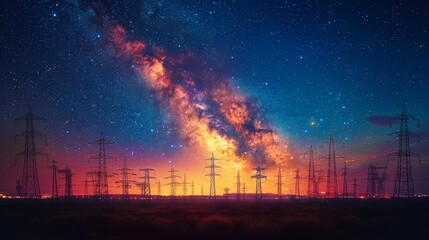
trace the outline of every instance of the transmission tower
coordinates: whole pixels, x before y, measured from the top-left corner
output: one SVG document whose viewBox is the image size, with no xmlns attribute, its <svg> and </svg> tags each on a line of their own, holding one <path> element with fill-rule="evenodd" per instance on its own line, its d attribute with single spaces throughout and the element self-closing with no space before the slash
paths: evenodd
<svg viewBox="0 0 429 240">
<path fill-rule="evenodd" d="M 84 198 L 88 198 L 89 196 L 89 194 L 88 183 L 93 181 L 89 181 L 88 178 L 88 173 L 85 177 L 85 180 L 81 182 L 85 183 L 84 184 Z"/>
<path fill-rule="evenodd" d="M 221 168 L 220 166 L 216 166 L 214 162 L 221 159 L 214 158 L 214 153 L 212 152 L 211 158 L 207 159 L 206 160 L 210 161 L 210 165 L 205 167 L 210 169 L 210 173 L 205 175 L 206 176 L 210 176 L 210 188 L 209 199 L 215 201 L 216 199 L 216 186 L 215 182 L 216 176 L 220 176 L 220 174 L 217 174 L 215 171 L 216 168 Z"/>
<path fill-rule="evenodd" d="M 236 180 L 237 178 L 236 187 L 236 199 L 237 201 L 241 201 L 241 179 L 240 172 L 238 169 L 237 171 Z"/>
<path fill-rule="evenodd" d="M 97 180 L 96 180 L 98 177 L 98 172 L 96 171 L 90 171 L 92 172 L 87 172 L 87 176 L 90 176 L 91 180 L 87 182 L 91 182 L 92 184 L 92 190 L 93 190 L 92 192 L 93 196 L 96 196 L 97 186 Z"/>
<path fill-rule="evenodd" d="M 258 201 L 262 200 L 262 186 L 261 181 L 262 179 L 266 179 L 266 176 L 261 174 L 265 169 L 266 171 L 266 168 L 262 168 L 259 166 L 257 166 L 259 167 L 252 169 L 256 171 L 256 174 L 252 176 L 251 175 L 251 179 L 255 178 L 256 180 L 256 185 L 255 200 Z"/>
<path fill-rule="evenodd" d="M 143 198 L 147 200 L 151 199 L 151 190 L 150 183 L 151 179 L 155 179 L 155 177 L 151 176 L 150 177 L 150 172 L 152 172 L 155 170 L 151 168 L 144 168 L 139 170 L 144 172 L 144 176 L 143 177 L 139 177 L 143 179 Z"/>
<path fill-rule="evenodd" d="M 159 179 L 157 183 L 157 189 L 158 187 L 157 191 L 158 189 L 157 193 L 159 199 L 161 196 L 161 184 Z"/>
<path fill-rule="evenodd" d="M 53 159 L 52 164 L 53 165 L 49 167 L 52 169 L 52 198 L 58 198 L 58 190 L 57 173 L 56 161 L 57 160 Z"/>
<path fill-rule="evenodd" d="M 319 197 L 320 189 L 320 182 L 321 182 L 323 177 L 321 173 L 324 171 L 321 169 L 317 171 L 316 171 L 318 175 L 316 179 L 315 186 L 315 193 L 316 193 L 315 197 Z"/>
<path fill-rule="evenodd" d="M 94 159 L 98 160 L 98 164 L 97 175 L 95 186 L 96 186 L 95 191 L 95 198 L 100 200 L 109 198 L 108 185 L 107 177 L 108 179 L 106 160 L 108 159 L 112 159 L 112 157 L 108 157 L 105 152 L 105 145 L 108 144 L 113 144 L 113 142 L 111 142 L 105 139 L 103 133 L 101 133 L 100 138 L 90 143 L 91 144 L 98 144 L 99 146 L 99 151 L 98 155 L 90 157 L 90 159 Z"/>
<path fill-rule="evenodd" d="M 170 174 L 170 176 L 164 178 L 166 179 L 170 179 L 170 183 L 167 185 L 170 185 L 170 195 L 171 199 L 174 199 L 176 195 L 176 193 L 177 185 L 181 184 L 175 179 L 180 178 L 182 178 L 179 176 L 174 174 L 178 171 L 173 168 L 172 168 L 168 171 Z"/>
<path fill-rule="evenodd" d="M 123 168 L 119 169 L 116 170 L 120 171 L 120 173 L 122 176 L 122 180 L 116 181 L 117 184 L 121 184 L 122 194 L 122 199 L 125 200 L 129 200 L 129 190 L 131 187 L 131 183 L 135 183 L 137 181 L 129 180 L 129 175 L 133 175 L 133 176 L 137 175 L 135 173 L 131 173 L 132 170 L 131 169 L 127 167 L 127 159 L 128 158 L 124 157 L 123 164 Z"/>
<path fill-rule="evenodd" d="M 371 164 L 370 163 L 368 167 L 367 184 L 367 198 L 384 197 L 384 190 L 385 180 L 387 180 L 387 166 L 383 167 L 376 167 Z M 383 170 L 383 173 L 380 175 L 378 171 L 379 170 Z"/>
<path fill-rule="evenodd" d="M 21 192 L 21 196 L 26 197 L 35 198 L 41 197 L 40 187 L 39 182 L 36 157 L 38 155 L 43 155 L 47 157 L 47 154 L 36 151 L 35 136 L 39 136 L 44 138 L 46 143 L 46 135 L 41 134 L 34 131 L 34 127 L 33 122 L 38 120 L 47 121 L 43 118 L 32 114 L 31 106 L 29 106 L 28 111 L 26 115 L 19 118 L 15 119 L 15 126 L 17 121 L 26 121 L 26 130 L 23 132 L 17 134 L 15 140 L 16 142 L 17 137 L 24 137 L 25 139 L 24 150 L 16 155 L 17 158 L 23 155 L 24 159 Z"/>
<path fill-rule="evenodd" d="M 316 187 L 315 165 L 314 160 L 313 153 L 313 149 L 311 144 L 310 149 L 310 153 L 308 169 L 308 177 L 307 194 L 308 198 L 312 198 L 317 196 Z"/>
<path fill-rule="evenodd" d="M 353 198 L 357 198 L 358 197 L 357 192 L 357 182 L 356 177 L 354 177 L 353 182 Z"/>
<path fill-rule="evenodd" d="M 301 179 L 299 172 L 300 174 L 300 171 L 298 167 L 296 171 L 294 171 L 295 173 L 295 178 L 294 176 L 295 182 L 295 197 L 298 198 L 300 197 L 300 182 L 302 178 Z"/>
<path fill-rule="evenodd" d="M 329 198 L 333 195 L 334 198 L 338 198 L 338 189 L 337 180 L 336 161 L 337 157 L 335 151 L 335 144 L 334 139 L 332 134 L 332 130 L 330 131 L 329 148 L 329 153 L 326 157 L 328 160 L 327 184 L 326 191 L 326 197 Z M 332 190 L 332 183 L 333 185 L 333 193 Z"/>
<path fill-rule="evenodd" d="M 385 193 L 384 189 L 385 185 L 385 181 L 387 180 L 387 166 L 379 168 L 383 170 L 383 172 L 379 178 L 378 181 L 378 195 L 380 198 L 384 198 L 385 197 Z"/>
<path fill-rule="evenodd" d="M 282 179 L 281 170 L 279 166 L 277 177 L 277 197 L 280 202 L 282 199 Z"/>
<path fill-rule="evenodd" d="M 191 192 L 192 196 L 195 196 L 194 187 L 194 181 L 192 181 L 191 184 Z"/>
<path fill-rule="evenodd" d="M 346 161 L 344 161 L 343 174 L 342 172 L 343 180 L 343 196 L 341 197 L 346 198 L 348 198 L 348 193 L 347 178 L 347 174 L 348 174 L 347 170 L 347 166 Z"/>
<path fill-rule="evenodd" d="M 183 183 L 182 181 L 183 186 L 182 188 L 183 192 L 183 196 L 187 196 L 187 185 L 191 184 L 190 183 L 186 181 L 186 174 L 184 174 L 183 179 Z"/>
<path fill-rule="evenodd" d="M 70 168 L 66 167 L 67 168 L 58 170 L 58 173 L 63 174 L 64 174 L 65 184 L 65 198 L 69 198 L 70 200 L 73 196 L 72 187 L 72 172 Z"/>
<path fill-rule="evenodd" d="M 400 130 L 392 134 L 399 139 L 399 147 L 397 152 L 389 154 L 388 157 L 395 156 L 397 157 L 397 166 L 394 186 L 393 197 L 414 197 L 414 188 L 412 172 L 411 161 L 411 156 L 416 156 L 417 154 L 412 153 L 410 150 L 410 137 L 417 137 L 419 136 L 409 131 L 408 126 L 408 120 L 416 120 L 419 127 L 419 119 L 407 114 L 406 108 L 404 103 L 400 116 L 392 117 L 390 119 L 390 123 L 392 126 L 392 121 L 400 121 Z"/>
<path fill-rule="evenodd" d="M 379 178 L 377 173 L 377 169 L 374 165 L 370 164 L 368 165 L 367 182 L 367 198 L 375 198 L 376 196 L 376 185 L 378 181 Z"/>
</svg>

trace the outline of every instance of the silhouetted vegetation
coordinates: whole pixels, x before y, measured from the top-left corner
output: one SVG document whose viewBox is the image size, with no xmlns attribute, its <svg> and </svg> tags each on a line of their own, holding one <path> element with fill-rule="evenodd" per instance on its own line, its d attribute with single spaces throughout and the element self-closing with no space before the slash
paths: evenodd
<svg viewBox="0 0 429 240">
<path fill-rule="evenodd" d="M 325 202 L 285 202 L 281 203 L 265 202 L 257 204 L 252 202 L 240 203 L 235 202 L 199 203 L 152 203 L 132 202 L 128 203 L 114 202 L 55 202 L 44 200 L 31 201 L 1 200 L 0 205 L 0 239 L 165 239 L 263 239 L 398 239 L 404 237 L 410 239 L 429 235 L 429 200 L 401 201 L 385 200 L 381 201 Z"/>
</svg>

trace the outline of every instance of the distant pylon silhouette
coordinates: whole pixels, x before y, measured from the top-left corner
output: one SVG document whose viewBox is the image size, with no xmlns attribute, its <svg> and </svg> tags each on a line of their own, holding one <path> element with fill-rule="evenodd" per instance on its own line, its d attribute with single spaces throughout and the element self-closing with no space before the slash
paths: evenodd
<svg viewBox="0 0 429 240">
<path fill-rule="evenodd" d="M 238 169 L 237 171 L 236 180 L 237 178 L 236 187 L 236 200 L 239 201 L 241 200 L 241 179 L 240 172 Z"/>
<path fill-rule="evenodd" d="M 326 157 L 328 160 L 327 184 L 326 191 L 326 197 L 329 198 L 331 197 L 338 198 L 338 190 L 337 179 L 336 162 L 337 156 L 335 150 L 335 144 L 334 139 L 332 134 L 332 130 L 330 131 L 329 148 L 329 152 L 327 156 Z M 333 190 L 332 192 L 332 188 L 333 186 Z"/>
<path fill-rule="evenodd" d="M 193 180 L 191 183 L 191 195 L 194 196 L 195 196 L 194 187 L 195 187 L 194 182 Z"/>
<path fill-rule="evenodd" d="M 161 190 L 161 184 L 160 180 L 158 180 L 157 185 L 158 190 L 157 193 L 157 194 L 160 199 L 161 193 L 162 195 Z"/>
<path fill-rule="evenodd" d="M 277 198 L 280 202 L 282 199 L 282 179 L 281 170 L 279 166 L 278 170 L 277 179 Z"/>
<path fill-rule="evenodd" d="M 313 150 L 312 145 L 311 144 L 310 147 L 310 152 L 308 170 L 308 175 L 307 194 L 308 198 L 312 198 L 317 196 L 316 187 L 315 165 L 314 161 Z"/>
<path fill-rule="evenodd" d="M 262 168 L 259 166 L 253 169 L 256 171 L 255 175 L 251 176 L 251 179 L 255 178 L 256 180 L 256 185 L 255 200 L 258 201 L 262 200 L 263 199 L 262 186 L 261 181 L 262 179 L 266 179 L 266 176 L 261 174 L 267 168 Z"/>
<path fill-rule="evenodd" d="M 135 183 L 137 181 L 129 180 L 129 175 L 136 175 L 135 173 L 131 173 L 131 169 L 127 167 L 127 159 L 128 158 L 124 157 L 123 164 L 123 168 L 119 169 L 118 170 L 122 176 L 122 180 L 116 181 L 116 183 L 120 183 L 121 184 L 122 194 L 122 199 L 125 200 L 129 200 L 130 196 L 129 195 L 129 190 L 132 186 L 131 187 L 131 183 Z"/>
<path fill-rule="evenodd" d="M 24 137 L 25 139 L 24 150 L 16 155 L 16 157 L 23 156 L 24 160 L 22 181 L 21 192 L 21 196 L 26 197 L 35 198 L 41 197 L 36 157 L 38 155 L 43 155 L 47 157 L 47 154 L 36 151 L 35 136 L 40 136 L 44 137 L 46 142 L 46 135 L 41 134 L 34 131 L 34 127 L 33 122 L 38 120 L 47 121 L 43 118 L 32 114 L 31 106 L 29 106 L 28 111 L 26 115 L 15 119 L 15 123 L 22 120 L 26 122 L 26 130 L 23 132 L 17 134 L 16 137 Z"/>
<path fill-rule="evenodd" d="M 342 172 L 343 180 L 343 194 L 342 192 L 343 196 L 341 197 L 345 198 L 348 198 L 348 193 L 347 178 L 347 174 L 348 174 L 347 170 L 347 166 L 346 161 L 344 161 L 343 174 Z"/>
<path fill-rule="evenodd" d="M 353 198 L 357 198 L 358 197 L 357 190 L 357 182 L 356 177 L 354 177 L 353 182 Z"/>
<path fill-rule="evenodd" d="M 298 167 L 296 171 L 294 171 L 296 174 L 294 178 L 295 180 L 295 197 L 298 198 L 300 197 L 300 182 L 302 178 L 301 179 L 299 172 L 300 174 L 300 171 Z"/>
<path fill-rule="evenodd" d="M 53 159 L 52 164 L 53 165 L 49 167 L 52 169 L 52 198 L 58 198 L 58 190 L 57 173 L 56 161 L 57 160 Z"/>
<path fill-rule="evenodd" d="M 383 170 L 383 172 L 379 178 L 378 181 L 378 197 L 383 198 L 385 198 L 385 192 L 384 190 L 385 186 L 385 182 L 387 179 L 387 166 L 381 168 L 379 168 Z"/>
<path fill-rule="evenodd" d="M 100 138 L 91 142 L 90 144 L 95 144 L 99 145 L 99 151 L 98 155 L 96 155 L 89 158 L 98 160 L 98 168 L 96 171 L 95 194 L 95 198 L 100 200 L 103 199 L 108 199 L 109 197 L 108 184 L 108 180 L 107 182 L 108 177 L 106 159 L 111 159 L 111 157 L 108 157 L 105 152 L 105 145 L 108 144 L 113 144 L 113 142 L 111 142 L 105 139 L 103 133 L 101 133 Z"/>
<path fill-rule="evenodd" d="M 216 176 L 220 176 L 220 174 L 217 174 L 215 171 L 216 168 L 222 168 L 219 166 L 215 165 L 215 161 L 219 160 L 221 160 L 214 157 L 214 153 L 212 152 L 211 158 L 207 159 L 206 160 L 210 161 L 210 165 L 209 165 L 204 168 L 208 168 L 210 169 L 210 173 L 209 173 L 204 176 L 210 176 L 210 188 L 209 199 L 212 200 L 216 200 L 216 184 L 215 182 Z"/>
<path fill-rule="evenodd" d="M 66 167 L 67 168 L 58 170 L 58 173 L 60 173 L 64 174 L 65 184 L 65 198 L 71 198 L 73 197 L 72 184 L 72 172 L 70 168 Z"/>
<path fill-rule="evenodd" d="M 414 197 L 415 193 L 412 173 L 411 158 L 412 155 L 418 155 L 410 152 L 410 137 L 418 137 L 418 135 L 410 132 L 408 126 L 408 120 L 416 120 L 419 127 L 419 119 L 407 114 L 405 104 L 403 104 L 402 113 L 398 116 L 390 118 L 390 123 L 392 126 L 392 121 L 400 121 L 400 130 L 392 134 L 399 139 L 399 147 L 397 152 L 389 154 L 388 157 L 395 156 L 397 157 L 397 166 L 394 186 L 393 197 Z"/>
<path fill-rule="evenodd" d="M 170 174 L 170 176 L 164 178 L 166 179 L 170 179 L 170 183 L 167 185 L 170 185 L 170 198 L 173 199 L 175 198 L 176 194 L 177 185 L 181 184 L 175 179 L 180 178 L 182 178 L 179 176 L 174 174 L 178 171 L 173 168 L 172 168 L 168 171 Z"/>
<path fill-rule="evenodd" d="M 191 184 L 190 183 L 186 181 L 186 174 L 184 174 L 183 179 L 182 186 L 183 196 L 187 196 L 187 192 L 188 188 L 187 190 L 187 185 Z"/>
<path fill-rule="evenodd" d="M 143 177 L 139 177 L 143 179 L 143 197 L 145 200 L 149 200 L 152 198 L 151 193 L 151 187 L 150 183 L 151 179 L 155 179 L 155 177 L 151 176 L 150 177 L 150 172 L 152 172 L 155 170 L 151 168 L 144 168 L 139 170 L 144 172 L 144 176 Z"/>
</svg>

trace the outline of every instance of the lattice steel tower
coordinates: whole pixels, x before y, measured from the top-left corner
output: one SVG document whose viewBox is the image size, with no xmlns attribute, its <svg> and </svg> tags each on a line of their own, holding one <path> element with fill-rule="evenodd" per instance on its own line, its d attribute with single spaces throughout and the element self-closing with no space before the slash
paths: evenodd
<svg viewBox="0 0 429 240">
<path fill-rule="evenodd" d="M 17 134 L 15 140 L 15 142 L 17 137 L 24 137 L 25 139 L 24 150 L 16 155 L 16 157 L 23 156 L 24 160 L 21 190 L 21 196 L 26 197 L 41 197 L 36 157 L 38 155 L 43 155 L 47 156 L 47 154 L 36 151 L 35 136 L 40 136 L 44 137 L 46 142 L 46 135 L 41 134 L 34 131 L 34 127 L 33 122 L 38 120 L 47 121 L 43 118 L 32 114 L 31 106 L 29 106 L 28 111 L 26 115 L 15 119 L 15 126 L 17 121 L 26 121 L 26 130 Z"/>
<path fill-rule="evenodd" d="M 170 179 L 170 183 L 167 185 L 170 185 L 170 197 L 173 199 L 176 195 L 176 193 L 177 185 L 181 184 L 175 179 L 180 178 L 182 178 L 179 176 L 174 174 L 178 171 L 173 168 L 172 168 L 168 171 L 170 174 L 170 176 L 164 178 L 166 179 Z"/>
<path fill-rule="evenodd" d="M 49 167 L 52 169 L 52 198 L 58 198 L 58 190 L 57 173 L 56 161 L 57 160 L 53 159 L 52 164 L 53 165 Z"/>
<path fill-rule="evenodd" d="M 277 197 L 279 201 L 282 200 L 282 179 L 281 170 L 279 166 L 277 177 Z"/>
<path fill-rule="evenodd" d="M 307 194 L 308 198 L 312 198 L 317 196 L 316 187 L 315 165 L 314 161 L 313 150 L 312 145 L 311 144 L 310 148 L 310 152 L 308 170 L 308 175 Z"/>
<path fill-rule="evenodd" d="M 358 197 L 357 190 L 357 182 L 356 177 L 354 177 L 353 182 L 353 198 L 357 198 Z"/>
<path fill-rule="evenodd" d="M 263 197 L 262 192 L 262 186 L 261 181 L 262 179 L 266 179 L 266 176 L 261 174 L 265 169 L 266 171 L 266 168 L 262 168 L 259 166 L 257 166 L 259 167 L 252 169 L 256 171 L 255 175 L 251 176 L 251 179 L 255 178 L 256 180 L 256 185 L 255 200 L 258 201 L 262 200 Z"/>
<path fill-rule="evenodd" d="M 302 178 L 300 176 L 300 171 L 298 167 L 295 172 L 295 178 L 294 176 L 295 182 L 295 197 L 298 198 L 300 197 L 300 182 Z"/>
<path fill-rule="evenodd" d="M 96 172 L 97 178 L 96 176 L 95 191 L 95 198 L 98 199 L 109 199 L 108 184 L 107 177 L 108 179 L 106 160 L 108 159 L 112 159 L 112 157 L 108 157 L 105 152 L 105 145 L 108 144 L 112 144 L 114 143 L 105 139 L 103 133 L 101 133 L 99 139 L 95 140 L 89 144 L 98 144 L 99 146 L 99 151 L 98 155 L 90 157 L 90 159 L 94 159 L 98 160 L 98 168 Z"/>
<path fill-rule="evenodd" d="M 151 168 L 144 168 L 139 170 L 144 172 L 144 176 L 139 178 L 143 179 L 143 186 L 142 184 L 143 190 L 143 198 L 149 200 L 147 199 L 151 199 L 151 187 L 150 183 L 151 179 L 155 179 L 155 177 L 151 176 L 150 177 L 150 172 L 152 172 L 155 170 Z"/>
<path fill-rule="evenodd" d="M 238 169 L 237 171 L 236 180 L 237 178 L 236 187 L 236 200 L 239 201 L 241 200 L 241 179 L 240 172 Z"/>
<path fill-rule="evenodd" d="M 182 181 L 183 186 L 182 188 L 183 192 L 183 196 L 186 196 L 187 194 L 187 185 L 190 185 L 190 183 L 186 181 L 186 174 L 184 174 L 183 179 L 183 183 Z"/>
<path fill-rule="evenodd" d="M 65 184 L 65 198 L 72 198 L 73 194 L 72 187 L 72 172 L 70 168 L 66 167 L 67 168 L 58 170 L 58 173 L 64 174 Z"/>
<path fill-rule="evenodd" d="M 337 179 L 336 162 L 337 156 L 336 156 L 334 139 L 332 134 L 332 130 L 330 131 L 329 148 L 329 153 L 326 157 L 328 160 L 327 182 L 326 191 L 326 197 L 329 198 L 333 196 L 334 198 L 338 198 L 338 190 Z M 333 193 L 332 190 L 332 184 L 333 186 Z"/>
<path fill-rule="evenodd" d="M 129 190 L 132 186 L 131 187 L 131 183 L 135 183 L 137 181 L 129 180 L 129 175 L 131 175 L 135 176 L 137 174 L 130 172 L 132 171 L 131 169 L 127 167 L 127 159 L 125 156 L 123 162 L 123 167 L 120 169 L 116 169 L 121 172 L 120 173 L 122 176 L 122 180 L 117 181 L 115 182 L 121 184 L 122 194 L 123 201 L 124 200 L 129 200 Z"/>
<path fill-rule="evenodd" d="M 347 166 L 346 161 L 344 161 L 343 174 L 342 172 L 343 180 L 343 190 L 342 194 L 343 196 L 341 197 L 345 198 L 348 198 L 348 190 L 347 177 L 348 173 L 347 170 Z"/>
<path fill-rule="evenodd" d="M 210 176 L 210 188 L 209 199 L 214 200 L 216 200 L 216 184 L 215 182 L 216 176 L 220 176 L 220 174 L 217 174 L 215 171 L 216 168 L 222 168 L 219 166 L 215 165 L 215 161 L 219 160 L 221 160 L 214 157 L 214 153 L 212 152 L 211 158 L 207 159 L 206 160 L 210 161 L 210 165 L 205 167 L 210 169 L 210 173 L 209 173 L 204 176 Z"/>
<path fill-rule="evenodd" d="M 403 104 L 402 113 L 398 116 L 390 118 L 390 124 L 392 124 L 392 121 L 400 121 L 400 130 L 392 134 L 399 139 L 399 148 L 397 152 L 389 154 L 389 156 L 397 156 L 397 165 L 395 181 L 394 186 L 393 197 L 414 197 L 414 186 L 412 173 L 411 160 L 411 155 L 418 155 L 410 152 L 410 137 L 417 137 L 419 136 L 409 131 L 408 124 L 409 120 L 416 120 L 419 127 L 419 119 L 407 114 L 405 104 Z"/>
</svg>

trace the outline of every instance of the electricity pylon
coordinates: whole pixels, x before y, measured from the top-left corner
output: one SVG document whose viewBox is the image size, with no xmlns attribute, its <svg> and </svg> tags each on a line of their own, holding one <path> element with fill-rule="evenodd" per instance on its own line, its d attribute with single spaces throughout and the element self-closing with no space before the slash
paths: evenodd
<svg viewBox="0 0 429 240">
<path fill-rule="evenodd" d="M 256 185 L 255 200 L 258 201 L 262 200 L 263 198 L 262 186 L 261 181 L 262 179 L 266 179 L 266 176 L 261 174 L 265 169 L 266 171 L 266 168 L 262 168 L 259 166 L 253 169 L 256 171 L 255 175 L 251 176 L 251 179 L 255 178 L 256 180 Z"/>
<path fill-rule="evenodd" d="M 331 197 L 338 198 L 338 192 L 337 177 L 336 164 L 336 160 L 338 157 L 336 154 L 335 144 L 334 139 L 332 134 L 332 130 L 330 131 L 329 148 L 329 152 L 327 156 L 325 158 L 329 159 L 328 160 L 327 184 L 326 187 L 326 197 L 329 198 Z M 333 186 L 333 190 L 332 192 L 332 188 Z"/>
<path fill-rule="evenodd" d="M 307 194 L 308 198 L 312 198 L 317 196 L 316 187 L 315 165 L 314 161 L 313 150 L 312 145 L 311 144 L 310 147 L 310 152 L 308 170 L 308 177 Z"/>
<path fill-rule="evenodd" d="M 37 198 L 41 197 L 36 157 L 38 155 L 43 155 L 47 157 L 47 154 L 37 151 L 36 150 L 35 137 L 42 137 L 46 140 L 46 135 L 41 134 L 34 131 L 34 126 L 33 122 L 38 120 L 47 121 L 43 118 L 32 114 L 31 106 L 29 106 L 28 111 L 26 115 L 15 119 L 15 126 L 17 121 L 26 121 L 26 128 L 24 132 L 18 133 L 15 137 L 15 143 L 18 137 L 24 137 L 25 139 L 24 150 L 16 155 L 16 158 L 23 156 L 24 160 L 21 190 L 21 197 Z"/>
<path fill-rule="evenodd" d="M 52 164 L 50 167 L 52 170 L 52 198 L 58 198 L 58 190 L 57 173 L 56 161 L 57 160 L 53 159 Z"/>
<path fill-rule="evenodd" d="M 120 169 L 116 169 L 121 172 L 120 173 L 122 176 L 122 180 L 116 181 L 116 183 L 121 183 L 122 195 L 123 200 L 129 200 L 129 190 L 132 186 L 131 187 L 131 183 L 135 183 L 137 181 L 129 180 L 129 175 L 133 175 L 133 176 L 137 175 L 135 173 L 131 173 L 131 169 L 127 167 L 127 159 L 128 158 L 124 157 L 123 166 L 124 167 Z"/>
<path fill-rule="evenodd" d="M 294 176 L 295 182 L 295 197 L 298 198 L 300 197 L 300 182 L 302 178 L 301 179 L 299 172 L 300 174 L 300 171 L 298 167 L 296 171 L 294 171 L 295 173 L 295 178 Z"/>
<path fill-rule="evenodd" d="M 241 171 L 237 170 L 237 174 L 235 178 L 237 179 L 236 186 L 236 199 L 237 201 L 241 201 L 241 179 L 240 172 Z"/>
<path fill-rule="evenodd" d="M 158 180 L 157 185 L 158 191 L 157 192 L 158 198 L 160 198 L 162 193 L 161 192 L 161 184 L 160 180 Z"/>
<path fill-rule="evenodd" d="M 388 154 L 388 159 L 392 156 L 397 156 L 397 166 L 394 186 L 393 197 L 408 197 L 406 198 L 414 197 L 414 186 L 412 172 L 411 160 L 411 156 L 418 156 L 418 155 L 410 151 L 410 137 L 419 137 L 419 136 L 409 131 L 408 124 L 409 120 L 416 120 L 419 127 L 419 119 L 408 114 L 406 110 L 405 104 L 403 104 L 402 113 L 398 116 L 390 118 L 390 125 L 392 125 L 392 121 L 400 121 L 400 130 L 392 134 L 398 138 L 399 142 L 398 151 L 394 153 Z"/>
<path fill-rule="evenodd" d="M 190 183 L 186 181 L 186 174 L 184 174 L 183 179 L 183 183 L 182 181 L 183 186 L 182 188 L 183 192 L 183 196 L 187 196 L 187 185 L 190 185 Z"/>
<path fill-rule="evenodd" d="M 343 174 L 342 172 L 343 180 L 343 193 L 342 191 L 343 196 L 341 197 L 345 198 L 348 198 L 348 193 L 347 178 L 347 174 L 348 174 L 347 170 L 347 166 L 346 161 L 344 161 Z"/>
<path fill-rule="evenodd" d="M 95 188 L 95 198 L 100 200 L 104 200 L 109 198 L 108 186 L 108 182 L 107 180 L 108 176 L 107 171 L 107 167 L 106 160 L 108 159 L 112 159 L 112 157 L 107 156 L 105 152 L 105 145 L 108 144 L 112 144 L 114 143 L 105 139 L 103 133 L 101 133 L 100 138 L 89 143 L 91 144 L 95 144 L 99 145 L 99 151 L 98 155 L 93 156 L 88 159 L 94 159 L 98 160 L 98 168 L 96 171 L 96 175 L 97 175 L 96 179 Z"/>
<path fill-rule="evenodd" d="M 277 179 L 277 198 L 280 202 L 282 199 L 282 179 L 281 170 L 279 166 L 278 170 Z"/>
<path fill-rule="evenodd" d="M 73 196 L 72 186 L 72 172 L 70 168 L 66 167 L 67 168 L 58 170 L 58 173 L 64 174 L 65 184 L 65 198 L 69 198 L 70 200 Z"/>
<path fill-rule="evenodd" d="M 170 174 L 170 176 L 164 178 L 166 179 L 170 179 L 170 183 L 167 185 L 170 185 L 170 198 L 173 199 L 175 198 L 176 194 L 177 185 L 181 184 L 175 179 L 180 178 L 182 178 L 179 176 L 174 174 L 178 171 L 173 168 L 172 168 L 168 171 Z"/>
<path fill-rule="evenodd" d="M 150 200 L 151 198 L 151 188 L 150 183 L 151 179 L 155 179 L 155 177 L 151 176 L 150 177 L 150 172 L 152 172 L 155 170 L 151 168 L 144 168 L 139 170 L 144 172 L 144 176 L 139 178 L 143 179 L 143 198 L 146 200 Z"/>
<path fill-rule="evenodd" d="M 210 176 L 210 188 L 209 199 L 215 201 L 216 199 L 216 184 L 215 182 L 216 176 L 220 176 L 220 174 L 217 174 L 215 171 L 216 168 L 222 168 L 219 166 L 215 165 L 215 161 L 221 160 L 214 157 L 214 153 L 212 152 L 211 158 L 207 159 L 206 160 L 210 161 L 210 165 L 209 165 L 204 168 L 208 168 L 210 169 L 210 173 L 209 173 L 204 176 Z"/>
<path fill-rule="evenodd" d="M 353 182 L 353 198 L 357 198 L 358 197 L 357 190 L 357 182 L 356 177 L 354 177 Z"/>
</svg>

